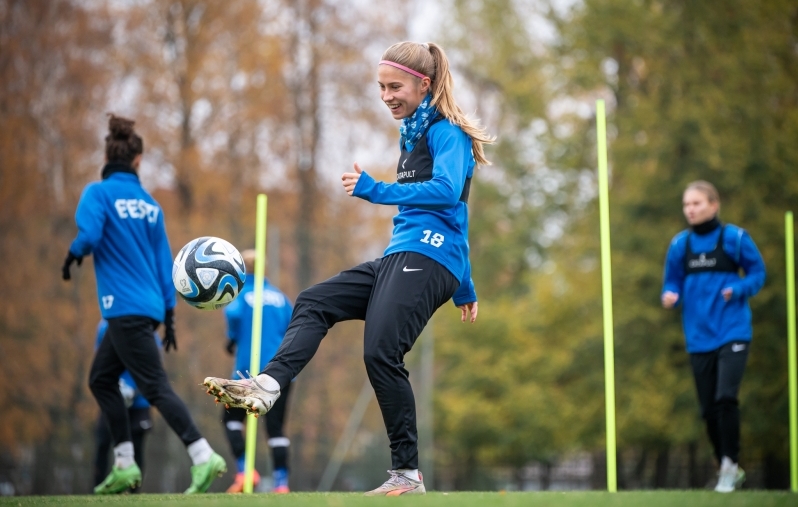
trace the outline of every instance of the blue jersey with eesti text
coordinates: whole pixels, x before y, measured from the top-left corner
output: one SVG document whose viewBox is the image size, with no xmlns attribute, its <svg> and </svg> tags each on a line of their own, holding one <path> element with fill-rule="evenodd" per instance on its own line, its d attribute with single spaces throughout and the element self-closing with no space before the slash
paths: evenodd
<svg viewBox="0 0 798 507">
<path fill-rule="evenodd" d="M 144 397 L 138 389 L 129 371 L 125 370 L 120 376 L 120 382 L 125 384 L 135 393 L 130 408 L 137 409 L 150 407 L 149 403 Z M 98 325 L 95 341 L 95 350 L 98 348 L 106 333 L 108 326 L 107 320 L 102 319 Z M 153 332 L 154 339 L 158 348 L 160 348 L 161 344 L 160 338 L 156 332 Z"/>
<path fill-rule="evenodd" d="M 281 291 L 264 279 L 262 294 L 263 299 L 262 314 L 260 364 L 254 372 L 250 369 L 252 334 L 252 325 L 255 294 L 255 277 L 251 274 L 247 274 L 244 286 L 238 297 L 225 307 L 225 313 L 227 324 L 228 338 L 236 343 L 236 360 L 232 378 L 237 378 L 236 371 L 244 372 L 249 370 L 252 375 L 257 375 L 274 356 L 282 341 L 291 318 L 292 306 L 287 298 Z"/>
<path fill-rule="evenodd" d="M 140 184 L 137 175 L 128 173 L 113 173 L 107 179 L 87 185 L 82 194 L 75 216 L 79 233 L 69 249 L 76 256 L 93 254 L 99 304 L 104 319 L 130 315 L 144 316 L 162 322 L 166 310 L 174 307 L 176 302 L 174 289 L 171 278 L 172 256 L 165 229 L 163 214 L 159 205 Z"/>
<path fill-rule="evenodd" d="M 694 254 L 708 253 L 713 251 L 720 238 L 721 226 L 705 234 L 683 231 L 675 236 L 671 242 L 665 263 L 663 293 L 669 291 L 680 295 L 676 305 L 681 306 L 687 352 L 692 353 L 701 353 L 715 350 L 732 341 L 750 341 L 752 337 L 752 317 L 748 300 L 762 288 L 766 276 L 764 262 L 753 240 L 745 230 L 727 223 L 724 234 L 722 249 L 745 273 L 744 277 L 732 272 L 711 271 L 685 275 L 685 260 L 688 234 L 690 234 L 690 247 Z M 725 302 L 722 292 L 724 288 L 732 288 L 731 300 Z"/>
<path fill-rule="evenodd" d="M 446 267 L 461 283 L 453 297 L 454 305 L 460 305 L 478 300 L 471 277 L 468 237 L 468 206 L 460 198 L 467 178 L 472 177 L 475 163 L 472 153 L 471 139 L 457 126 L 445 119 L 431 125 L 425 135 L 428 149 L 433 159 L 433 171 L 431 180 L 415 183 L 388 183 L 376 181 L 364 171 L 356 184 L 353 195 L 375 204 L 398 205 L 400 211 L 393 219 L 394 228 L 391 240 L 383 255 L 411 251 L 431 258 Z"/>
</svg>

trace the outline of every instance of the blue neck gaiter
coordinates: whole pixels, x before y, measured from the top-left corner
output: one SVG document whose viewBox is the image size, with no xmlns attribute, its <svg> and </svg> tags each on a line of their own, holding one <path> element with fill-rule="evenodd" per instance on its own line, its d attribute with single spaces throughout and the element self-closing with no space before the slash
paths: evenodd
<svg viewBox="0 0 798 507">
<path fill-rule="evenodd" d="M 428 93 L 416 110 L 411 116 L 403 119 L 399 129 L 404 147 L 408 152 L 412 152 L 416 144 L 426 132 L 432 120 L 438 115 L 438 111 L 436 107 L 431 105 L 432 99 L 432 94 Z"/>
</svg>

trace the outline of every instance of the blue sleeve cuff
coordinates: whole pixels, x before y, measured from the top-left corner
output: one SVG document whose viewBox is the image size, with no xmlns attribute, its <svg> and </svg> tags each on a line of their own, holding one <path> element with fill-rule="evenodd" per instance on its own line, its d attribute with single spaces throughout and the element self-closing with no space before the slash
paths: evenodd
<svg viewBox="0 0 798 507">
<path fill-rule="evenodd" d="M 370 202 L 368 196 L 373 190 L 376 185 L 376 182 L 367 172 L 363 171 L 360 176 L 353 191 L 353 196 L 363 199 Z"/>
<path fill-rule="evenodd" d="M 469 278 L 468 282 L 461 285 L 454 294 L 452 299 L 455 306 L 459 306 L 477 301 L 477 297 L 474 286 L 473 281 Z"/>
<path fill-rule="evenodd" d="M 85 254 L 81 252 L 77 245 L 76 246 L 77 240 L 77 238 L 70 246 L 69 251 L 73 256 L 77 257 L 81 257 L 85 256 Z"/>
<path fill-rule="evenodd" d="M 735 300 L 747 297 L 745 287 L 743 283 L 733 283 L 724 288 L 732 288 L 732 295 L 731 300 Z"/>
<path fill-rule="evenodd" d="M 459 307 L 466 304 L 476 302 L 477 298 L 475 293 L 472 293 L 465 296 L 459 297 L 457 298 L 453 298 L 454 305 Z"/>
</svg>

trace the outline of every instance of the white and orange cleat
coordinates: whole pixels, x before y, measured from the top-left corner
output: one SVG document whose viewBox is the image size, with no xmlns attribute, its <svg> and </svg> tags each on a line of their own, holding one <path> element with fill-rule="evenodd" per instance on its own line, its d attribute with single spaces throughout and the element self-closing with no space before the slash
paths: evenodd
<svg viewBox="0 0 798 507">
<path fill-rule="evenodd" d="M 279 385 L 276 380 L 266 374 L 261 374 L 255 377 L 244 378 L 240 380 L 232 380 L 213 377 L 206 377 L 203 384 L 207 389 L 208 394 L 215 396 L 218 402 L 224 403 L 227 408 L 234 407 L 243 408 L 257 416 L 266 414 L 272 407 L 280 395 Z"/>
<path fill-rule="evenodd" d="M 421 473 L 419 471 L 419 480 L 417 481 L 396 470 L 389 470 L 390 478 L 381 486 L 373 490 L 366 492 L 364 496 L 395 496 L 417 494 L 425 494 L 426 492 Z"/>
</svg>

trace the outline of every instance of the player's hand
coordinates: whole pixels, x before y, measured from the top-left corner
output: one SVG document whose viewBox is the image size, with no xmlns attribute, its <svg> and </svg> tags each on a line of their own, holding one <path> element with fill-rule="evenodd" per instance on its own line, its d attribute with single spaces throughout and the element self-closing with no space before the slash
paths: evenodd
<svg viewBox="0 0 798 507">
<path fill-rule="evenodd" d="M 229 340 L 225 348 L 226 348 L 227 353 L 232 356 L 233 355 L 235 355 L 236 343 L 234 340 Z"/>
<path fill-rule="evenodd" d="M 723 299 L 727 302 L 732 298 L 733 294 L 733 289 L 730 287 L 726 287 L 728 288 L 724 288 L 721 292 L 722 292 Z"/>
<path fill-rule="evenodd" d="M 83 256 L 74 256 L 70 250 L 67 256 L 62 267 L 62 278 L 67 281 L 71 279 L 70 271 L 70 267 L 73 262 L 76 262 L 79 267 L 82 263 Z"/>
<path fill-rule="evenodd" d="M 458 307 L 461 311 L 461 322 L 466 322 L 467 317 L 470 311 L 470 322 L 473 323 L 476 321 L 478 312 L 478 302 L 474 301 L 474 302 L 463 304 L 465 305 L 458 305 Z"/>
<path fill-rule="evenodd" d="M 173 308 L 166 310 L 164 321 L 164 337 L 163 342 L 164 350 L 168 353 L 172 349 L 177 350 L 176 338 L 174 328 L 174 309 Z"/>
<path fill-rule="evenodd" d="M 662 306 L 667 309 L 673 308 L 677 302 L 679 298 L 679 294 L 670 291 L 666 291 L 662 296 L 661 300 L 662 302 Z"/>
<path fill-rule="evenodd" d="M 353 192 L 362 172 L 362 170 L 355 161 L 354 166 L 355 173 L 344 173 L 341 178 L 343 186 L 348 195 L 353 195 Z"/>
</svg>

